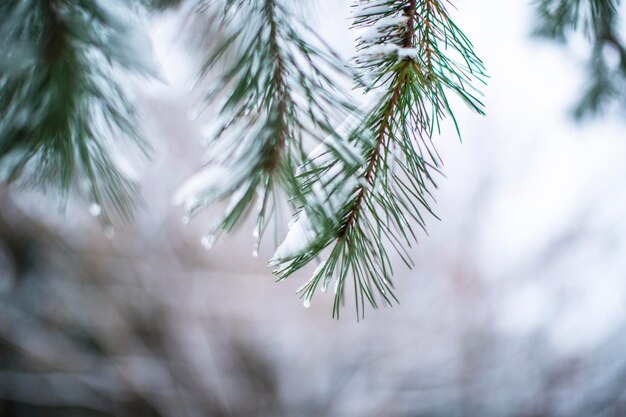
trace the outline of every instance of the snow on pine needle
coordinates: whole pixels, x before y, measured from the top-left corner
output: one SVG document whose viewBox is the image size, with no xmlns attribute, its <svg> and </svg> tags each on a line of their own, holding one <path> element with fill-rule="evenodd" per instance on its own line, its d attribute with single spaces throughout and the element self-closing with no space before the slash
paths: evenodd
<svg viewBox="0 0 626 417">
<path fill-rule="evenodd" d="M 346 130 L 339 127 L 347 116 L 356 110 L 336 83 L 337 78 L 345 76 L 346 70 L 337 57 L 293 11 L 298 2 L 293 0 L 251 0 L 246 2 L 208 1 L 200 8 L 201 12 L 218 14 L 221 19 L 218 33 L 211 31 L 206 35 L 220 39 L 207 57 L 200 73 L 199 82 L 216 79 L 209 87 L 201 106 L 209 111 L 216 109 L 217 115 L 208 129 L 211 133 L 207 143 L 206 168 L 182 185 L 175 197 L 175 203 L 182 204 L 190 217 L 218 201 L 229 200 L 228 207 L 212 228 L 207 241 L 213 242 L 221 231 L 230 232 L 250 211 L 255 210 L 257 246 L 276 208 L 282 200 L 303 201 L 296 176 L 298 167 L 306 161 L 305 143 L 341 142 Z M 333 151 L 340 160 L 345 153 L 341 148 Z"/>
<path fill-rule="evenodd" d="M 448 1 L 430 0 L 371 0 L 357 2 L 354 26 L 367 30 L 359 40 L 356 61 L 359 83 L 366 93 L 376 93 L 377 100 L 349 136 L 350 143 L 362 152 L 362 163 L 352 168 L 341 166 L 342 162 L 327 154 L 321 165 L 311 164 L 301 172 L 300 179 L 310 194 L 324 194 L 326 199 L 310 199 L 303 206 L 284 243 L 276 251 L 272 263 L 280 279 L 285 279 L 315 259 L 324 259 L 311 278 L 299 291 L 307 307 L 318 287 L 324 292 L 334 279 L 334 297 L 333 316 L 337 318 L 346 294 L 346 283 L 351 280 L 354 287 L 357 317 L 363 315 L 366 301 L 376 309 L 379 303 L 391 304 L 397 301 L 392 285 L 393 263 L 388 248 L 392 249 L 409 267 L 414 266 L 406 249 L 417 241 L 417 228 L 425 230 L 425 214 L 434 215 L 431 206 L 435 175 L 440 172 L 441 160 L 432 141 L 444 117 L 455 119 L 447 97 L 453 92 L 478 113 L 484 113 L 473 84 L 484 82 L 484 68 L 466 37 L 452 21 L 447 11 Z"/>
<path fill-rule="evenodd" d="M 113 139 L 122 139 L 121 143 L 133 143 L 146 153 L 147 146 L 140 134 L 134 107 L 127 93 L 125 79 L 119 76 L 121 72 L 149 76 L 156 75 L 149 38 L 143 31 L 134 7 L 121 0 L 3 0 L 0 5 L 0 34 L 3 44 L 0 48 L 0 110 L 3 116 L 0 120 L 0 181 L 44 188 L 65 195 L 73 188 L 85 193 L 92 202 L 102 208 L 101 219 L 106 220 L 109 207 L 128 219 L 132 214 L 138 188 L 136 183 L 125 171 Z"/>
</svg>

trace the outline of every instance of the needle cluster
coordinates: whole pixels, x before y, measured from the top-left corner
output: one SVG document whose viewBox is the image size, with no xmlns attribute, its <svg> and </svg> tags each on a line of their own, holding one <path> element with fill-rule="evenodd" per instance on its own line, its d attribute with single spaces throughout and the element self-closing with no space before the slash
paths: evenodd
<svg viewBox="0 0 626 417">
<path fill-rule="evenodd" d="M 199 77 L 200 81 L 213 80 L 203 101 L 205 106 L 218 109 L 208 130 L 206 168 L 184 184 L 175 197 L 176 202 L 184 205 L 190 217 L 219 200 L 230 200 L 224 213 L 203 241 L 209 247 L 220 231 L 230 232 L 256 205 L 256 229 L 257 244 L 281 200 L 300 201 L 302 196 L 296 177 L 297 168 L 306 162 L 305 142 L 341 143 L 342 133 L 339 124 L 355 109 L 336 85 L 337 76 L 346 72 L 338 59 L 293 12 L 290 0 L 251 0 L 244 2 L 207 2 L 201 11 L 221 16 L 220 29 L 221 38 L 205 61 Z M 334 150 L 339 156 L 340 146 Z"/>
<path fill-rule="evenodd" d="M 591 52 L 586 65 L 588 76 L 587 84 L 574 111 L 574 115 L 579 118 L 589 115 L 597 115 L 607 108 L 616 104 L 621 107 L 622 112 L 626 107 L 623 92 L 626 87 L 626 47 L 619 29 L 620 25 L 619 12 L 620 0 L 540 0 L 537 5 L 539 23 L 536 31 L 537 35 L 563 43 L 567 43 L 574 32 L 582 33 L 589 43 Z"/>
<path fill-rule="evenodd" d="M 431 190 L 436 187 L 434 178 L 441 168 L 441 160 L 432 142 L 444 117 L 455 119 L 449 102 L 449 94 L 455 94 L 478 113 L 482 113 L 482 106 L 472 86 L 485 78 L 483 65 L 474 53 L 471 43 L 451 20 L 444 3 L 436 0 L 383 1 L 360 1 L 355 15 L 355 27 L 368 30 L 359 40 L 357 60 L 358 82 L 367 94 L 376 93 L 378 97 L 348 138 L 348 144 L 362 155 L 360 164 L 350 166 L 326 153 L 316 152 L 299 176 L 303 188 L 311 196 L 301 208 L 289 233 L 271 261 L 279 278 L 284 279 L 316 259 L 323 259 L 311 278 L 299 291 L 308 306 L 317 288 L 325 291 L 334 279 L 334 316 L 338 317 L 349 279 L 353 283 L 357 314 L 363 314 L 366 302 L 375 308 L 381 303 L 391 304 L 397 300 L 392 286 L 393 262 L 388 247 L 410 267 L 414 266 L 406 249 L 417 241 L 418 229 L 425 229 L 425 215 L 433 215 Z"/>
<path fill-rule="evenodd" d="M 0 180 L 4 182 L 18 182 L 30 186 L 38 186 L 65 194 L 73 187 L 84 192 L 92 202 L 105 209 L 110 208 L 125 217 L 131 217 L 138 185 L 121 170 L 114 148 L 116 139 L 135 144 L 145 152 L 147 147 L 140 134 L 134 108 L 119 76 L 120 71 L 144 75 L 153 75 L 149 39 L 138 29 L 127 2 L 115 0 L 4 0 L 0 5 L 0 88 Z"/>
</svg>

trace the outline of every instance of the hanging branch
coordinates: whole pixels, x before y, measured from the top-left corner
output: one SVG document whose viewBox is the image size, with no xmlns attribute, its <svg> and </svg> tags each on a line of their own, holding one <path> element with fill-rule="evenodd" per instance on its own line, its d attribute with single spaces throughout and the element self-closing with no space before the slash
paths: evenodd
<svg viewBox="0 0 626 417">
<path fill-rule="evenodd" d="M 591 55 L 587 64 L 589 81 L 585 90 L 574 111 L 574 115 L 579 118 L 589 115 L 597 115 L 612 103 L 619 102 L 626 110 L 626 101 L 623 93 L 626 89 L 626 46 L 620 37 L 619 28 L 618 10 L 621 0 L 540 0 L 537 5 L 539 24 L 535 33 L 540 36 L 560 42 L 567 43 L 570 33 L 578 31 L 584 34 L 592 47 Z"/>
<path fill-rule="evenodd" d="M 386 305 L 396 301 L 391 280 L 393 273 L 392 262 L 387 250 L 387 242 L 410 268 L 413 264 L 406 248 L 417 240 L 415 226 L 425 229 L 424 212 L 432 214 L 430 189 L 436 187 L 433 177 L 440 170 L 441 162 L 432 141 L 445 117 L 454 118 L 448 99 L 449 92 L 454 93 L 474 110 L 482 114 L 482 104 L 474 94 L 472 82 L 484 80 L 484 69 L 467 38 L 451 20 L 443 2 L 438 0 L 378 0 L 360 1 L 354 26 L 370 30 L 360 38 L 358 63 L 360 70 L 360 80 L 367 92 L 382 93 L 351 138 L 352 144 L 362 150 L 363 162 L 356 170 L 335 169 L 340 162 L 327 155 L 318 163 L 313 163 L 303 169 L 301 180 L 305 188 L 312 183 L 321 184 L 325 198 L 310 198 L 272 261 L 280 279 L 284 279 L 320 256 L 326 256 L 309 281 L 298 290 L 308 307 L 317 287 L 324 291 L 335 278 L 335 292 L 333 316 L 337 318 L 344 298 L 346 281 L 351 277 L 354 285 L 357 317 L 364 312 L 365 300 L 375 308 L 378 304 L 376 293 Z M 321 212 L 335 221 L 318 222 Z"/>
<path fill-rule="evenodd" d="M 153 75 L 149 39 L 135 28 L 138 23 L 127 17 L 132 15 L 123 1 L 77 0 L 4 0 L 0 6 L 0 36 L 3 40 L 0 55 L 0 182 L 18 182 L 28 186 L 41 186 L 50 191 L 58 190 L 64 196 L 75 183 L 81 191 L 85 189 L 98 211 L 110 207 L 126 218 L 131 217 L 138 186 L 119 169 L 112 138 L 126 138 L 145 152 L 148 148 L 140 136 L 134 109 L 116 75 L 119 69 L 142 75 Z"/>
<path fill-rule="evenodd" d="M 185 0 L 136 0 L 143 6 L 147 8 L 148 10 L 156 12 L 161 12 L 166 10 L 175 8 L 181 6 Z"/>
<path fill-rule="evenodd" d="M 190 179 L 182 186 L 175 197 L 175 202 L 184 205 L 190 217 L 219 200 L 230 199 L 227 209 L 203 242 L 209 248 L 220 231 L 230 232 L 250 211 L 256 199 L 257 206 L 255 235 L 258 243 L 267 226 L 267 220 L 274 212 L 281 198 L 281 193 L 294 200 L 302 200 L 296 179 L 296 168 L 305 161 L 304 140 L 330 143 L 341 136 L 339 124 L 354 109 L 338 90 L 333 77 L 344 72 L 337 58 L 291 11 L 288 0 L 252 0 L 244 2 L 209 2 L 204 5 L 202 11 L 213 11 L 221 5 L 221 30 L 226 33 L 204 63 L 200 76 L 200 81 L 212 78 L 218 72 L 218 79 L 204 98 L 204 107 L 213 106 L 220 109 L 207 144 L 206 169 Z M 220 36 L 211 31 L 208 36 Z"/>
</svg>

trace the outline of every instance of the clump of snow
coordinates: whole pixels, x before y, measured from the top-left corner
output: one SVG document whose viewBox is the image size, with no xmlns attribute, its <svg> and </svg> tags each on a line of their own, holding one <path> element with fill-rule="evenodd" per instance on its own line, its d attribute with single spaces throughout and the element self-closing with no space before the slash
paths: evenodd
<svg viewBox="0 0 626 417">
<path fill-rule="evenodd" d="M 380 19 L 372 26 L 373 28 L 380 29 L 392 27 L 397 26 L 401 26 L 406 25 L 408 19 L 404 16 L 388 16 Z"/>
<path fill-rule="evenodd" d="M 348 143 L 339 143 L 332 138 L 329 138 L 315 148 L 308 156 L 306 165 L 299 170 L 301 172 L 314 167 L 319 172 L 306 198 L 307 202 L 306 206 L 321 209 L 327 219 L 335 219 L 338 213 L 354 193 L 359 183 L 356 176 L 345 176 L 346 164 L 362 164 L 362 158 L 360 150 Z M 296 220 L 290 223 L 287 236 L 275 252 L 270 263 L 274 265 L 284 264 L 281 260 L 288 259 L 307 250 L 317 237 L 319 232 L 319 227 L 314 224 L 305 208 L 299 214 Z"/>
<path fill-rule="evenodd" d="M 360 37 L 365 46 L 360 54 L 367 59 L 372 57 L 394 55 L 401 59 L 406 58 L 416 58 L 418 54 L 417 48 L 404 48 L 398 44 L 398 38 L 393 31 L 408 24 L 408 18 L 403 15 L 394 14 L 388 15 L 389 10 L 389 6 L 385 0 L 380 2 L 370 2 L 363 4 L 356 14 L 356 18 L 371 17 L 380 15 L 382 17 L 377 18 L 368 31 Z"/>
<path fill-rule="evenodd" d="M 313 225 L 310 220 L 308 215 L 304 209 L 300 213 L 297 219 L 289 229 L 287 236 L 275 251 L 272 262 L 274 261 L 280 263 L 280 259 L 285 259 L 293 255 L 306 250 L 309 245 L 312 244 L 317 234 Z"/>
<path fill-rule="evenodd" d="M 402 58 L 407 57 L 412 58 L 416 58 L 418 54 L 418 50 L 415 48 L 399 48 L 398 47 L 397 52 L 398 57 Z"/>
</svg>

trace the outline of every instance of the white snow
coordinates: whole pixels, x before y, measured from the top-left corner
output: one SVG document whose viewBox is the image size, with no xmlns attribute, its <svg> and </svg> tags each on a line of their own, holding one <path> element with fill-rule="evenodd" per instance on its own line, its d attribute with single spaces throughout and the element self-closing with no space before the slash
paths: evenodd
<svg viewBox="0 0 626 417">
<path fill-rule="evenodd" d="M 206 248 L 204 249 L 210 250 L 213 246 L 215 242 L 216 238 L 217 237 L 213 234 L 212 234 L 202 237 L 201 242 L 201 244 Z"/>
<path fill-rule="evenodd" d="M 102 211 L 100 205 L 96 204 L 98 203 L 94 203 L 90 205 L 89 210 L 90 214 L 94 217 L 99 217 Z"/>
<path fill-rule="evenodd" d="M 276 262 L 280 262 L 280 260 L 285 259 L 306 249 L 314 241 L 316 234 L 314 227 L 305 211 L 301 211 L 297 219 L 290 228 L 286 237 L 276 250 L 272 261 Z"/>
<path fill-rule="evenodd" d="M 399 47 L 398 45 L 392 44 L 386 43 L 388 44 L 373 45 L 367 48 L 362 52 L 361 56 L 384 55 L 392 55 L 398 51 Z"/>
<path fill-rule="evenodd" d="M 398 48 L 397 51 L 398 56 L 402 58 L 405 57 L 416 58 L 418 54 L 418 50 L 415 48 Z"/>
<path fill-rule="evenodd" d="M 380 0 L 376 1 L 370 1 L 366 3 L 362 3 L 356 7 L 355 17 L 367 17 L 380 14 L 386 13 L 390 10 L 386 0 Z"/>
<path fill-rule="evenodd" d="M 319 263 L 321 264 L 318 265 L 313 273 L 313 275 L 314 277 L 320 274 L 321 272 L 324 268 L 326 264 L 326 260 L 323 261 Z"/>
<path fill-rule="evenodd" d="M 197 204 L 200 199 L 210 199 L 217 191 L 222 189 L 230 184 L 227 170 L 222 165 L 213 165 L 206 168 L 190 178 L 178 189 L 173 198 L 174 205 L 184 205 L 187 210 Z"/>
<path fill-rule="evenodd" d="M 407 18 L 403 16 L 388 16 L 378 20 L 372 27 L 377 29 L 406 25 L 407 21 Z"/>
</svg>

